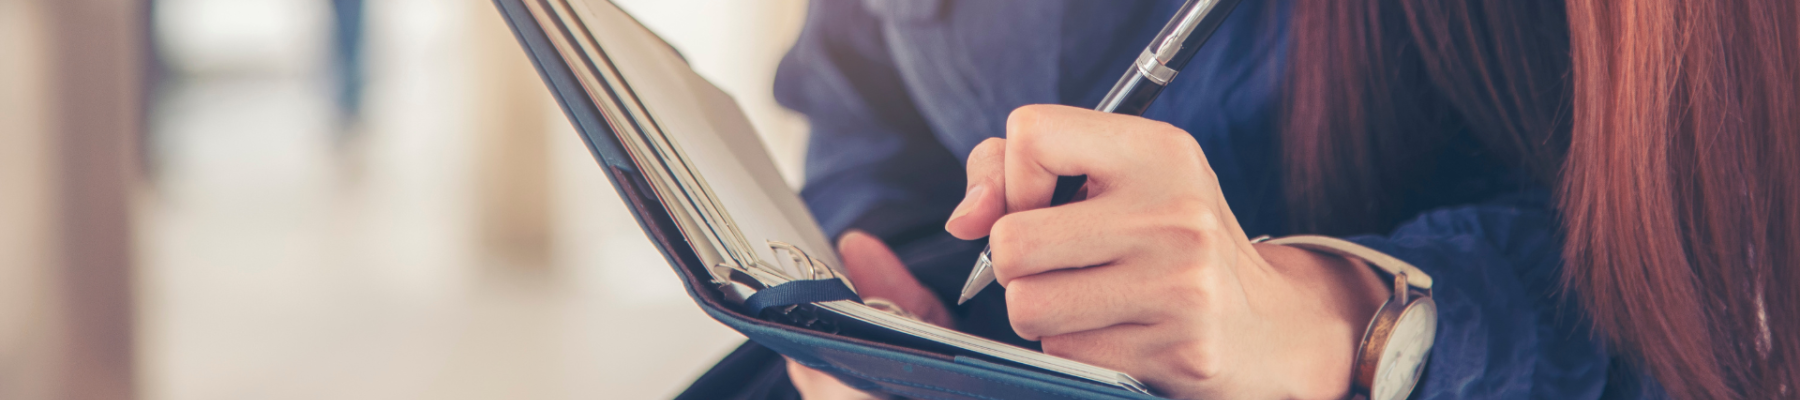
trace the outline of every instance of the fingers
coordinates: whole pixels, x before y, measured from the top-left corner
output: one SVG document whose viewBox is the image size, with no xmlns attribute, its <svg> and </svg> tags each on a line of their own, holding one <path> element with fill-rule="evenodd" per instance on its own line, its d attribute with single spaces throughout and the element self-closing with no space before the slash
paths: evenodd
<svg viewBox="0 0 1800 400">
<path fill-rule="evenodd" d="M 1146 174 L 1179 173 L 1194 170 L 1210 171 L 1205 165 L 1204 156 L 1190 135 L 1168 124 L 1143 118 L 1056 105 L 1032 105 L 1016 109 L 1008 118 L 1005 166 L 1005 183 L 1007 191 L 1007 209 L 1015 212 L 1047 207 L 1058 176 L 1088 175 L 1090 190 L 1104 191 L 1107 187 L 1124 184 L 1185 181 L 1189 184 L 1203 184 L 1208 177 L 1144 179 Z M 1203 168 L 1161 168 L 1168 165 L 1197 165 Z"/>
<path fill-rule="evenodd" d="M 1128 325 L 1153 325 L 1186 319 L 1212 324 L 1210 316 L 1222 315 L 1221 310 L 1243 304 L 1241 286 L 1227 259 L 1232 252 L 1206 252 L 1193 259 L 1141 258 L 1103 266 L 1058 270 L 1016 278 L 1006 288 L 1009 318 L 1016 333 L 1025 338 L 1035 340 L 1041 338 Z"/>
<path fill-rule="evenodd" d="M 1011 213 L 993 224 L 989 245 L 992 250 L 996 281 L 1007 288 L 1013 279 L 1054 270 L 1102 265 L 1114 262 L 1141 249 L 1141 244 L 1128 239 L 1136 228 L 1140 216 L 1126 210 L 1121 210 L 1116 202 L 1109 199 L 1097 199 L 1053 208 Z"/>
<path fill-rule="evenodd" d="M 1165 278 L 1147 275 L 1147 269 L 1130 266 L 1100 266 L 1087 268 L 1056 271 L 1015 279 L 1006 290 L 1008 315 L 1015 333 L 1028 340 L 1039 340 L 1044 337 L 1104 328 L 1117 325 L 1152 324 L 1166 320 L 1170 307 L 1159 302 L 1145 301 L 1141 293 Z"/>
<path fill-rule="evenodd" d="M 972 240 L 987 236 L 991 227 L 1006 211 L 1005 205 L 1006 195 L 1003 175 L 1006 139 L 991 138 L 984 141 L 972 150 L 965 168 L 968 174 L 968 187 L 964 199 L 953 212 L 946 225 L 946 231 L 963 240 Z"/>
<path fill-rule="evenodd" d="M 1240 292 L 1234 265 L 1236 254 L 1230 232 L 1219 227 L 1221 222 L 1205 213 L 1187 219 L 1182 212 L 1121 212 L 1111 198 L 1013 214 L 997 223 L 992 240 L 996 278 L 1006 286 L 1009 315 L 1016 332 L 1027 339 L 1103 328 L 1124 324 L 1154 324 L 1175 316 L 1199 314 L 1223 304 L 1231 304 Z M 1104 228 L 1085 226 L 1096 223 L 1105 224 Z"/>
<path fill-rule="evenodd" d="M 1155 258 L 1185 260 L 1214 247 L 1235 248 L 1232 232 L 1225 226 L 1228 221 L 1206 203 L 1173 201 L 1150 205 L 1140 205 L 1132 199 L 1121 197 L 1103 197 L 1051 208 L 1008 214 L 995 223 L 989 243 L 992 249 L 996 279 L 1003 285 L 1009 284 L 1012 279 L 1056 270 L 1108 264 L 1132 258 Z"/>
<path fill-rule="evenodd" d="M 863 298 L 880 298 L 889 300 L 907 311 L 919 316 L 927 322 L 941 326 L 950 326 L 950 316 L 942 302 L 919 282 L 890 249 L 880 239 L 860 231 L 852 230 L 842 235 L 838 243 L 839 253 L 843 259 L 845 270 Z"/>
<path fill-rule="evenodd" d="M 1116 187 L 1147 186 L 1150 191 L 1163 190 L 1169 182 L 1202 187 L 1217 187 L 1198 145 L 1186 132 L 1165 123 L 1141 118 L 1055 105 L 1033 105 L 1019 108 L 1008 117 L 1007 139 L 988 139 L 972 149 L 966 166 L 968 187 L 964 198 L 946 223 L 946 231 L 959 238 L 969 240 L 989 236 L 992 225 L 1005 213 L 1032 210 L 1048 206 L 1058 176 L 1088 175 L 1089 179 L 1078 197 L 1089 198 Z"/>
</svg>

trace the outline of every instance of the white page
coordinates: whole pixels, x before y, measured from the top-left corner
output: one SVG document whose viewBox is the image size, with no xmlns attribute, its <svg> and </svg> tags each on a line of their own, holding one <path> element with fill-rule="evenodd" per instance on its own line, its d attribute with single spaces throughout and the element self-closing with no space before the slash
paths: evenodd
<svg viewBox="0 0 1800 400">
<path fill-rule="evenodd" d="M 748 119 L 729 96 L 698 75 L 667 45 L 609 1 L 572 1 L 583 22 L 606 52 L 619 72 L 665 134 L 672 138 L 710 188 L 740 232 L 762 261 L 774 265 L 789 265 L 787 256 L 776 254 L 765 242 L 772 240 L 793 244 L 814 258 L 842 272 L 838 256 L 799 197 L 786 185 Z M 789 270 L 789 276 L 804 277 L 799 271 Z"/>
</svg>

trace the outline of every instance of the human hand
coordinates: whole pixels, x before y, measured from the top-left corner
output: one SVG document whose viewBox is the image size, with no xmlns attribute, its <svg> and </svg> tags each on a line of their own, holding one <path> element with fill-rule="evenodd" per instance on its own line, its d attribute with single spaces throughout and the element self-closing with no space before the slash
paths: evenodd
<svg viewBox="0 0 1800 400">
<path fill-rule="evenodd" d="M 950 316 L 944 304 L 918 282 L 888 247 L 877 238 L 859 231 L 851 231 L 842 235 L 838 242 L 839 253 L 843 260 L 846 273 L 864 299 L 885 299 L 932 324 L 949 327 Z M 787 366 L 791 381 L 805 399 L 819 400 L 883 399 L 847 386 L 828 374 L 804 366 L 789 360 Z"/>
<path fill-rule="evenodd" d="M 1280 246 L 1250 244 L 1226 202 L 1203 151 L 1188 133 L 1167 124 L 1146 119 L 1061 106 L 1026 106 L 1015 111 L 1008 120 L 1007 139 L 990 139 L 973 150 L 967 163 L 969 190 L 945 228 L 966 241 L 988 236 L 998 282 L 1007 288 L 1007 305 L 1014 330 L 1025 339 L 1040 340 L 1046 353 L 1126 372 L 1174 398 L 1343 398 L 1347 393 L 1356 344 L 1386 289 L 1371 271 L 1343 259 Z M 1047 207 L 1057 176 L 1088 175 L 1084 200 L 1055 207 Z"/>
</svg>

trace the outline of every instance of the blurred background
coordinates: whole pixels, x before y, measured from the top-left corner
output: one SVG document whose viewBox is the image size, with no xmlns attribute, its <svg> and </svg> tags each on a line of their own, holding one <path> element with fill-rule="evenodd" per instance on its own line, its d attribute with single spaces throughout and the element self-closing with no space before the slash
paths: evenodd
<svg viewBox="0 0 1800 400">
<path fill-rule="evenodd" d="M 705 316 L 692 302 L 626 210 L 549 95 L 493 6 L 488 0 L 0 0 L 0 399 L 625 399 L 670 397 L 744 338 Z M 798 182 L 805 131 L 804 119 L 775 105 L 769 91 L 776 64 L 801 27 L 804 0 L 614 0 L 682 51 L 699 72 L 733 95 L 755 123 L 789 182 Z"/>
</svg>

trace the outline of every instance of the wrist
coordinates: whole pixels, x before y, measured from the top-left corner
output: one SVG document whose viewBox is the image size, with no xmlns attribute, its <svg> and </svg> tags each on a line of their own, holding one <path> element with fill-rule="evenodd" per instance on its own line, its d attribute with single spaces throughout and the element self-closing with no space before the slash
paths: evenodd
<svg viewBox="0 0 1800 400">
<path fill-rule="evenodd" d="M 1255 248 L 1274 273 L 1289 285 L 1288 295 L 1293 297 L 1291 308 L 1278 313 L 1299 336 L 1296 345 L 1283 355 L 1296 378 L 1290 388 L 1294 399 L 1344 399 L 1350 391 L 1350 377 L 1361 338 L 1370 321 L 1392 290 L 1370 267 L 1361 261 L 1294 247 L 1270 244 L 1256 244 Z"/>
</svg>

